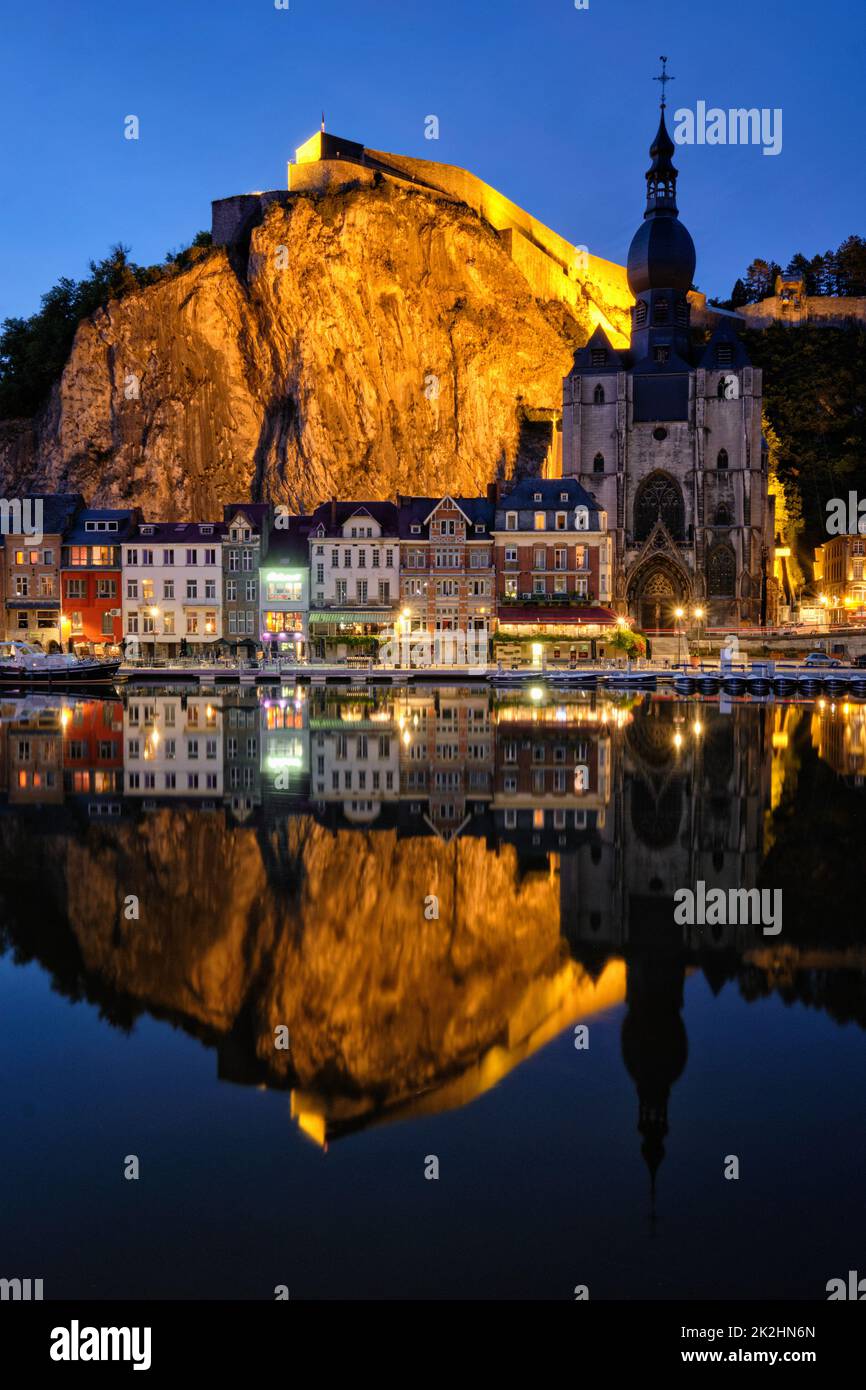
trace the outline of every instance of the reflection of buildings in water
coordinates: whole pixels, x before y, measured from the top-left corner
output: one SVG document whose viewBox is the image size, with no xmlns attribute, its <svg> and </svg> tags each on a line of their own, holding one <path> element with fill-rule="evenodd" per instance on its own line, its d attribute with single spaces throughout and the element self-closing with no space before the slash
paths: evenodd
<svg viewBox="0 0 866 1390">
<path fill-rule="evenodd" d="M 147 893 L 147 873 L 167 868 L 181 886 L 168 929 L 146 954 L 147 928 L 137 924 L 138 952 L 123 954 L 102 919 L 72 922 L 87 968 L 122 993 L 200 1033 L 219 1047 L 220 1075 L 293 1089 L 292 1108 L 303 1130 L 320 1140 L 384 1119 L 443 1110 L 476 1097 L 572 1022 L 626 999 L 622 1056 L 637 1089 L 643 1153 L 653 1175 L 663 1157 L 669 1092 L 685 1064 L 687 1048 L 681 1013 L 684 971 L 700 963 L 714 988 L 731 976 L 751 999 L 775 989 L 843 1018 L 865 1020 L 863 951 L 814 957 L 767 942 L 752 929 L 674 927 L 673 892 L 702 878 L 711 886 L 749 887 L 757 883 L 774 763 L 785 757 L 792 717 L 740 706 L 723 715 L 696 702 L 495 696 L 486 688 L 300 692 L 293 688 L 198 695 L 129 692 L 125 702 L 41 700 L 5 709 L 0 760 L 10 810 L 64 798 L 84 808 L 119 807 L 122 776 L 128 808 L 156 813 L 147 853 L 121 837 L 140 826 L 105 826 L 128 853 L 131 892 Z M 296 1051 L 283 1061 L 268 1047 L 273 1020 L 289 1022 Z M 441 923 L 424 923 L 420 906 L 429 891 L 441 895 Z M 166 834 L 165 806 L 185 816 L 182 845 Z M 201 863 L 222 864 L 204 899 L 196 885 Z M 227 809 L 225 823 L 193 812 L 220 803 Z M 79 878 L 87 872 L 87 839 L 78 843 Z M 89 891 L 76 899 L 75 912 L 89 912 Z"/>
<path fill-rule="evenodd" d="M 709 888 L 750 888 L 756 884 L 763 851 L 764 816 L 770 802 L 770 728 L 764 712 L 735 707 L 728 717 L 710 713 L 701 703 L 657 700 L 640 703 L 621 736 L 614 761 L 610 811 L 596 838 L 562 863 L 563 930 L 570 941 L 604 951 L 642 944 L 719 948 L 738 945 L 742 929 L 735 926 L 683 927 L 674 924 L 674 892 L 703 880 Z"/>
<path fill-rule="evenodd" d="M 218 703 L 215 698 L 200 694 L 163 696 L 144 693 L 131 695 L 125 704 L 123 720 L 124 759 L 124 787 L 127 797 L 153 801 L 201 797 L 215 805 L 223 796 L 223 741 Z"/>
<path fill-rule="evenodd" d="M 863 786 L 866 779 L 866 708 L 863 704 L 844 701 L 836 702 L 823 699 L 816 701 L 811 720 L 811 739 L 819 757 L 829 765 L 836 774 L 858 787 Z"/>
</svg>

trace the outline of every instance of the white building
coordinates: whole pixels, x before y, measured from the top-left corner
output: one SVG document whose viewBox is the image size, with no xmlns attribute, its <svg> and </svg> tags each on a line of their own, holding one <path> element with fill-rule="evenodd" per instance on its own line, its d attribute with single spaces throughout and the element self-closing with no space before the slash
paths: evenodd
<svg viewBox="0 0 866 1390">
<path fill-rule="evenodd" d="M 388 502 L 338 502 L 334 500 L 315 509 L 309 534 L 310 580 L 310 638 L 340 657 L 351 653 L 352 648 L 367 649 L 374 654 L 378 635 L 391 631 L 400 598 L 400 553 L 397 506 Z"/>
<path fill-rule="evenodd" d="M 176 656 L 185 651 L 192 655 L 211 651 L 222 634 L 223 585 L 222 580 L 222 523 L 141 523 L 123 547 L 123 630 L 128 652 L 138 650 L 142 656 Z"/>
<path fill-rule="evenodd" d="M 123 729 L 124 791 L 129 796 L 155 800 L 216 799 L 223 796 L 224 750 L 220 711 L 213 700 L 203 696 L 153 696 L 131 697 L 124 712 Z"/>
</svg>

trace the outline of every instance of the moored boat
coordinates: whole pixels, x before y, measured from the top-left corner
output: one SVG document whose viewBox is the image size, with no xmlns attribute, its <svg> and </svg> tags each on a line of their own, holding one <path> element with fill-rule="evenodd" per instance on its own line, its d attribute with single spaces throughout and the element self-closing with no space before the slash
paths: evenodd
<svg viewBox="0 0 866 1390">
<path fill-rule="evenodd" d="M 82 658 L 66 653 L 45 653 L 32 643 L 14 641 L 0 642 L 0 686 L 51 686 L 55 688 L 111 684 L 121 664 L 121 659 L 103 660 L 95 658 Z"/>
</svg>

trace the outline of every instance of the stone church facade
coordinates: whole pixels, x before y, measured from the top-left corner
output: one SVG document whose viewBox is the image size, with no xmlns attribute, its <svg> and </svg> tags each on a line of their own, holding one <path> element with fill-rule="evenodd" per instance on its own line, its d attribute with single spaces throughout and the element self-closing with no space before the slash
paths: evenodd
<svg viewBox="0 0 866 1390">
<path fill-rule="evenodd" d="M 691 616 L 698 608 L 707 627 L 765 624 L 773 602 L 774 504 L 768 493 L 768 456 L 761 429 L 762 371 L 752 366 L 736 330 L 737 319 L 720 317 L 708 341 L 695 343 L 691 329 L 689 292 L 695 269 L 695 247 L 677 212 L 674 146 L 666 129 L 663 103 L 659 130 L 652 145 L 644 221 L 632 241 L 628 259 L 628 280 L 634 298 L 629 349 L 614 349 L 600 326 L 577 354 L 563 386 L 563 475 L 576 477 L 606 511 L 614 542 L 613 607 L 643 629 L 674 628 L 678 607 Z"/>
</svg>

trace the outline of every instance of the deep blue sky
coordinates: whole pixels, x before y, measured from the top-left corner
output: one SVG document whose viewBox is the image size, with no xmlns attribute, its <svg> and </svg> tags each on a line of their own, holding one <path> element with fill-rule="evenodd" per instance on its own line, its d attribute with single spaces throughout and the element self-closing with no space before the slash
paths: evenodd
<svg viewBox="0 0 866 1390">
<path fill-rule="evenodd" d="M 158 260 L 210 223 L 210 199 L 237 192 L 285 186 L 287 157 L 317 128 L 323 106 L 329 130 L 377 147 L 469 167 L 566 237 L 621 262 L 642 213 L 642 178 L 656 121 L 658 54 L 670 54 L 670 106 L 782 107 L 784 144 L 779 157 L 765 157 L 758 147 L 684 147 L 679 151 L 680 211 L 698 246 L 697 284 L 708 293 L 726 293 L 753 255 L 773 256 L 784 264 L 795 251 L 823 251 L 851 232 L 866 233 L 866 177 L 863 170 L 866 7 L 858 0 L 730 0 L 706 6 L 695 0 L 593 0 L 584 12 L 568 0 L 296 0 L 284 12 L 268 0 L 159 0 L 129 5 L 113 0 L 0 0 L 5 49 L 0 90 L 5 184 L 0 232 L 0 316 L 29 313 L 59 275 L 79 276 L 120 239 L 141 264 Z M 123 139 L 123 119 L 133 113 L 141 119 L 139 142 Z M 441 120 L 439 142 L 424 140 L 424 118 L 433 113 Z"/>
</svg>

